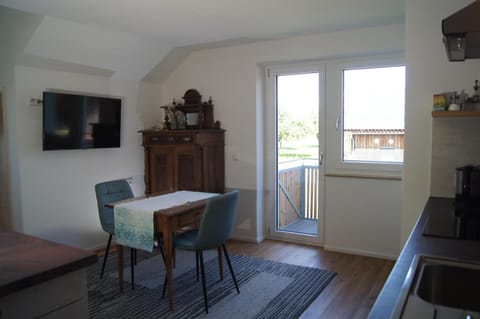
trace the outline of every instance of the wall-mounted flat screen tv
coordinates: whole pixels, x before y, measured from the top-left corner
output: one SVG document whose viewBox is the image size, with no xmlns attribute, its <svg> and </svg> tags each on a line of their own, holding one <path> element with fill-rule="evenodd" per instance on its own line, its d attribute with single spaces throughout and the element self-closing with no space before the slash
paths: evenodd
<svg viewBox="0 0 480 319">
<path fill-rule="evenodd" d="M 43 150 L 64 150 L 79 149 L 102 148 L 116 148 L 120 147 L 121 118 L 121 108 L 122 100 L 118 98 L 96 96 L 77 94 L 48 91 L 43 91 Z"/>
</svg>

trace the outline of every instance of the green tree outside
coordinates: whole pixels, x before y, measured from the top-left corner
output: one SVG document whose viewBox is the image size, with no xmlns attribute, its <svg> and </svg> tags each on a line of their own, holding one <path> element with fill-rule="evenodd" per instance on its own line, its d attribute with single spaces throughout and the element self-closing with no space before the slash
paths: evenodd
<svg viewBox="0 0 480 319">
<path fill-rule="evenodd" d="M 305 158 L 316 158 L 318 155 L 318 120 L 317 116 L 313 115 L 298 119 L 293 117 L 290 113 L 280 111 L 278 118 L 278 135 L 279 159 Z"/>
</svg>

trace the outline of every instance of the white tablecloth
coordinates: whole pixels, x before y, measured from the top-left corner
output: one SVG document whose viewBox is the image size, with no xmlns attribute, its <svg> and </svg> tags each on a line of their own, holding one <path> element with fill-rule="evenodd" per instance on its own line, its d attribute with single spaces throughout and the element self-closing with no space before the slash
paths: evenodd
<svg viewBox="0 0 480 319">
<path fill-rule="evenodd" d="M 154 230 L 153 215 L 155 211 L 185 204 L 196 201 L 213 197 L 219 195 L 216 193 L 211 193 L 187 191 L 179 191 L 167 194 L 134 201 L 114 206 L 114 215 L 116 242 L 120 245 L 144 250 L 152 252 L 154 247 Z"/>
</svg>

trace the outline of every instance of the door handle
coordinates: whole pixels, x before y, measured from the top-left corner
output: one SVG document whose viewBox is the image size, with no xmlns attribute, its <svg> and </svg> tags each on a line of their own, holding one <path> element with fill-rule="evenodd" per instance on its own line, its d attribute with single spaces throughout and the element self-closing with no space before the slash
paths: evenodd
<svg viewBox="0 0 480 319">
<path fill-rule="evenodd" d="M 323 161 L 324 153 L 322 152 L 320 152 L 320 156 L 319 163 L 320 166 L 323 165 Z"/>
<path fill-rule="evenodd" d="M 337 116 L 336 121 L 335 128 L 336 126 L 336 131 L 340 130 L 339 129 L 340 123 L 340 118 L 341 117 Z"/>
</svg>

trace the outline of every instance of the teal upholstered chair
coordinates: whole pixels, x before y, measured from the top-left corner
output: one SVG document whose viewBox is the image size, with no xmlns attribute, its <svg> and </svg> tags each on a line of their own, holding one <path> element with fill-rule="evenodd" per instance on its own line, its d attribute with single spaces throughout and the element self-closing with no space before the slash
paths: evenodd
<svg viewBox="0 0 480 319">
<path fill-rule="evenodd" d="M 188 231 L 179 235 L 175 236 L 174 241 L 175 249 L 182 249 L 196 251 L 197 264 L 199 259 L 199 261 L 203 290 L 205 309 L 208 314 L 208 298 L 206 289 L 205 274 L 203 259 L 203 251 L 216 248 L 222 247 L 233 280 L 237 291 L 239 294 L 239 289 L 230 260 L 225 244 L 229 238 L 233 230 L 239 190 L 235 190 L 222 195 L 216 196 L 209 200 L 206 206 L 198 229 Z"/>
<path fill-rule="evenodd" d="M 135 197 L 134 196 L 130 186 L 126 180 L 113 180 L 100 183 L 95 185 L 95 189 L 100 220 L 103 230 L 109 234 L 106 251 L 104 257 L 100 278 L 103 277 L 105 267 L 111 243 L 112 237 L 115 233 L 113 208 L 106 207 L 107 204 Z M 131 249 L 131 260 L 133 261 L 133 257 L 135 253 L 133 249 Z M 132 284 L 133 282 L 133 262 L 131 267 L 132 271 Z"/>
<path fill-rule="evenodd" d="M 104 271 L 111 243 L 112 237 L 115 233 L 113 208 L 107 207 L 106 204 L 120 201 L 134 197 L 133 193 L 130 186 L 126 180 L 113 180 L 100 183 L 95 185 L 95 189 L 100 220 L 103 230 L 109 234 L 106 251 L 104 257 L 100 278 L 103 278 Z M 131 276 L 132 290 L 134 287 L 134 266 L 136 263 L 136 249 L 130 248 L 131 266 Z M 162 234 L 160 233 L 155 234 L 163 261 L 165 262 L 165 258 L 162 246 Z M 173 256 L 175 256 L 175 252 L 173 252 Z"/>
</svg>

